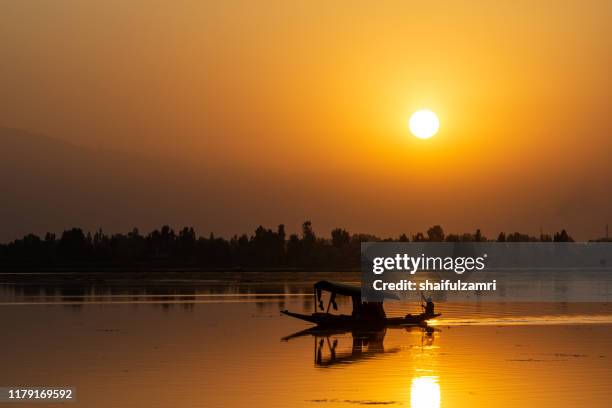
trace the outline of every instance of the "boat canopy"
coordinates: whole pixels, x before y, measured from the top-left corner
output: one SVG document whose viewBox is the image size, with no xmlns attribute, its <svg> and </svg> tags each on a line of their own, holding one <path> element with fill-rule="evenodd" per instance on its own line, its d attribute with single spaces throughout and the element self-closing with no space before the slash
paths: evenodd
<svg viewBox="0 0 612 408">
<path fill-rule="evenodd" d="M 314 288 L 317 293 L 324 291 L 341 295 L 348 296 L 357 296 L 361 297 L 361 289 L 362 288 L 346 284 L 333 282 L 323 280 L 314 284 Z"/>
<path fill-rule="evenodd" d="M 338 295 L 348 296 L 352 298 L 353 310 L 357 310 L 361 303 L 361 288 L 345 284 L 332 282 L 324 280 L 314 284 L 315 310 L 318 303 L 320 310 L 325 310 L 323 303 L 322 296 L 322 291 L 330 292 L 331 294 L 326 312 L 328 313 L 331 305 L 335 311 L 338 309 L 335 299 L 337 294 Z"/>
<path fill-rule="evenodd" d="M 326 312 L 329 312 L 330 306 L 335 310 L 339 310 L 338 309 L 335 299 L 337 295 L 347 296 L 352 298 L 353 312 L 357 311 L 362 307 L 361 288 L 351 285 L 323 280 L 315 283 L 314 285 L 315 305 L 315 312 L 317 303 L 321 310 L 325 310 L 323 303 L 322 296 L 322 291 L 330 292 L 331 294 L 327 307 Z M 389 292 L 380 292 L 381 300 L 382 302 L 382 298 L 393 299 L 399 300 L 399 297 L 393 293 Z"/>
</svg>

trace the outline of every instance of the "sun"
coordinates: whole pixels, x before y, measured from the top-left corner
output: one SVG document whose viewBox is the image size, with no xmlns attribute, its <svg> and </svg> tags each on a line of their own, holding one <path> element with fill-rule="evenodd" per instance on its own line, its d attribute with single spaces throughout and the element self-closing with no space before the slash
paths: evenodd
<svg viewBox="0 0 612 408">
<path fill-rule="evenodd" d="M 437 115 L 433 111 L 426 109 L 422 109 L 413 113 L 409 121 L 409 128 L 412 134 L 418 138 L 423 139 L 428 139 L 435 135 L 438 132 L 440 124 Z"/>
</svg>

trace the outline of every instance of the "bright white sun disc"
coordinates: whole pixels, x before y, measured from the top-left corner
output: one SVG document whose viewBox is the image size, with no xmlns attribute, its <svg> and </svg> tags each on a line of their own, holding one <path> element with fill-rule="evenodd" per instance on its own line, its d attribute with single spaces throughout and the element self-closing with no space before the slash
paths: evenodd
<svg viewBox="0 0 612 408">
<path fill-rule="evenodd" d="M 426 109 L 420 110 L 413 113 L 409 121 L 409 129 L 413 135 L 421 139 L 427 139 L 435 135 L 439 129 L 439 119 L 435 113 Z"/>
</svg>

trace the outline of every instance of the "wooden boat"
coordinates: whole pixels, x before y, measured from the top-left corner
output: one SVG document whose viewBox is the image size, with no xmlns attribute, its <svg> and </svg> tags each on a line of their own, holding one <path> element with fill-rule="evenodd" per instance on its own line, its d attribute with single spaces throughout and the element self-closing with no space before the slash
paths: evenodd
<svg viewBox="0 0 612 408">
<path fill-rule="evenodd" d="M 417 315 L 408 314 L 404 317 L 386 317 L 383 307 L 381 302 L 361 302 L 361 288 L 344 284 L 325 281 L 320 281 L 314 284 L 314 290 L 315 312 L 311 314 L 294 313 L 287 310 L 280 311 L 285 315 L 303 320 L 324 328 L 361 329 L 395 326 L 426 325 L 426 322 L 441 315 L 440 313 L 433 313 L 433 302 L 431 308 L 426 308 L 425 312 Z M 353 313 L 349 315 L 337 315 L 329 312 L 331 306 L 337 311 L 337 306 L 335 301 L 336 295 L 351 296 L 353 304 Z M 320 309 L 324 311 L 322 296 L 323 291 L 331 293 L 326 312 L 316 312 L 317 303 Z M 382 297 L 398 299 L 396 295 L 389 293 L 383 293 Z"/>
<path fill-rule="evenodd" d="M 336 315 L 329 313 L 321 313 L 303 314 L 291 312 L 283 309 L 282 314 L 309 322 L 321 327 L 346 328 L 346 329 L 357 328 L 385 327 L 392 326 L 423 325 L 428 321 L 441 315 L 440 313 L 430 314 L 423 313 L 416 315 L 408 315 L 404 317 L 396 317 L 368 320 L 360 319 L 350 315 Z"/>
</svg>

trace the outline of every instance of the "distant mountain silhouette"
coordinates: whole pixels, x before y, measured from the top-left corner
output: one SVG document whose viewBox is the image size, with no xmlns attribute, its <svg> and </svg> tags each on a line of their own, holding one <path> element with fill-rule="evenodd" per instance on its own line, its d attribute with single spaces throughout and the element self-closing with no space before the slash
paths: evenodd
<svg viewBox="0 0 612 408">
<path fill-rule="evenodd" d="M 220 194 L 212 175 L 179 162 L 116 151 L 92 149 L 73 145 L 57 139 L 14 129 L 0 128 L 0 188 L 2 195 L 0 206 L 0 242 L 5 242 L 30 232 L 61 231 L 68 225 L 80 225 L 92 230 L 100 226 L 111 229 L 121 230 L 133 225 L 148 226 L 159 225 L 159 221 L 180 222 L 197 219 L 200 223 L 206 218 L 207 210 L 206 197 Z"/>
<path fill-rule="evenodd" d="M 245 233 L 257 227 L 258 223 L 275 224 L 279 218 L 297 226 L 313 209 L 313 197 L 317 197 L 317 211 L 330 219 L 336 218 L 327 208 L 326 199 L 335 206 L 334 198 L 328 198 L 329 186 L 324 187 L 318 178 L 310 180 L 296 178 L 289 169 L 283 173 L 265 170 L 265 163 L 255 171 L 243 168 L 231 155 L 220 160 L 226 164 L 213 166 L 204 160 L 200 163 L 186 162 L 165 157 L 78 146 L 56 138 L 15 129 L 0 127 L 0 188 L 2 192 L 0 203 L 0 243 L 14 240 L 30 233 L 42 235 L 49 231 L 59 234 L 66 229 L 75 225 L 89 231 L 124 231 L 136 227 L 147 232 L 163 224 L 178 225 L 191 225 L 204 235 L 213 232 L 224 234 Z"/>
</svg>

